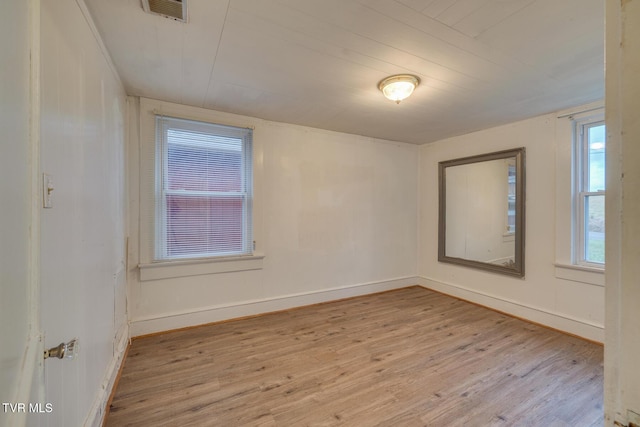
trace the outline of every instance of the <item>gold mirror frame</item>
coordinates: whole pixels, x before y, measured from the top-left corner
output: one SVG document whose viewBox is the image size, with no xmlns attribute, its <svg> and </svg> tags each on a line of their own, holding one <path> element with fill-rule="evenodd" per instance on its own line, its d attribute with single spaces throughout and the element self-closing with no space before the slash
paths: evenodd
<svg viewBox="0 0 640 427">
<path fill-rule="evenodd" d="M 438 245 L 438 261 L 465 266 L 507 275 L 519 277 L 524 277 L 525 271 L 525 148 L 512 149 L 439 162 L 439 222 Z M 446 255 L 446 226 L 447 208 L 446 203 L 447 197 L 446 176 L 447 168 L 457 166 L 508 158 L 515 158 L 516 169 L 515 174 L 516 179 L 515 188 L 516 197 L 515 208 L 515 251 L 513 265 L 502 265 Z"/>
</svg>

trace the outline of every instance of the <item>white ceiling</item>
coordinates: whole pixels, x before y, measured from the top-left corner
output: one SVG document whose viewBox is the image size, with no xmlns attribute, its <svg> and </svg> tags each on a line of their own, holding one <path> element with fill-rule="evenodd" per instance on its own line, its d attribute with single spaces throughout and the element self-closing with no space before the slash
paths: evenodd
<svg viewBox="0 0 640 427">
<path fill-rule="evenodd" d="M 129 94 L 284 122 L 392 140 L 421 144 L 602 99 L 604 95 L 604 0 L 188 0 L 189 23 L 183 23 L 144 13 L 139 0 L 85 0 Z M 384 98 L 376 85 L 383 78 L 396 73 L 415 73 L 423 81 L 411 97 L 398 105 Z"/>
</svg>

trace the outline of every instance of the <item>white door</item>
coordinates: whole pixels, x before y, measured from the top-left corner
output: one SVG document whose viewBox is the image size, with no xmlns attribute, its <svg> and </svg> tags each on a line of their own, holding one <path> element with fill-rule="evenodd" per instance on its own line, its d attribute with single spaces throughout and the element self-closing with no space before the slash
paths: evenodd
<svg viewBox="0 0 640 427">
<path fill-rule="evenodd" d="M 37 97 L 38 81 L 38 60 L 37 45 L 39 26 L 35 1 L 6 0 L 0 3 L 0 46 L 1 58 L 0 99 L 0 198 L 0 285 L 0 359 L 0 426 L 39 425 L 39 417 L 31 415 L 38 411 L 43 394 L 42 355 L 39 321 L 39 229 L 40 201 L 38 124 L 39 105 Z"/>
</svg>

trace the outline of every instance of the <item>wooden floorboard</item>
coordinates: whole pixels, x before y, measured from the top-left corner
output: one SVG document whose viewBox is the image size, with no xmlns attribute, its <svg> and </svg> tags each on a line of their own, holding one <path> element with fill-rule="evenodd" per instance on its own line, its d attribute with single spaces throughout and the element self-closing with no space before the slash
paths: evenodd
<svg viewBox="0 0 640 427">
<path fill-rule="evenodd" d="M 105 425 L 110 426 L 489 426 L 603 426 L 603 346 L 418 287 L 404 289 L 136 339 L 131 344 Z"/>
</svg>

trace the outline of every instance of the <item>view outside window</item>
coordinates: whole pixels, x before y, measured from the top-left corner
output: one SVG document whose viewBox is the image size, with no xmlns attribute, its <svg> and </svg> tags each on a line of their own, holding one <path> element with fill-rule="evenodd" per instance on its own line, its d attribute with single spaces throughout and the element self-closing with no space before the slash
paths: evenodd
<svg viewBox="0 0 640 427">
<path fill-rule="evenodd" d="M 580 195 L 584 218 L 582 222 L 583 246 L 583 260 L 588 263 L 604 264 L 605 260 L 605 179 L 605 163 L 606 129 L 604 122 L 583 125 L 582 135 L 583 144 L 582 151 L 583 162 L 582 181 L 582 187 Z"/>
</svg>

